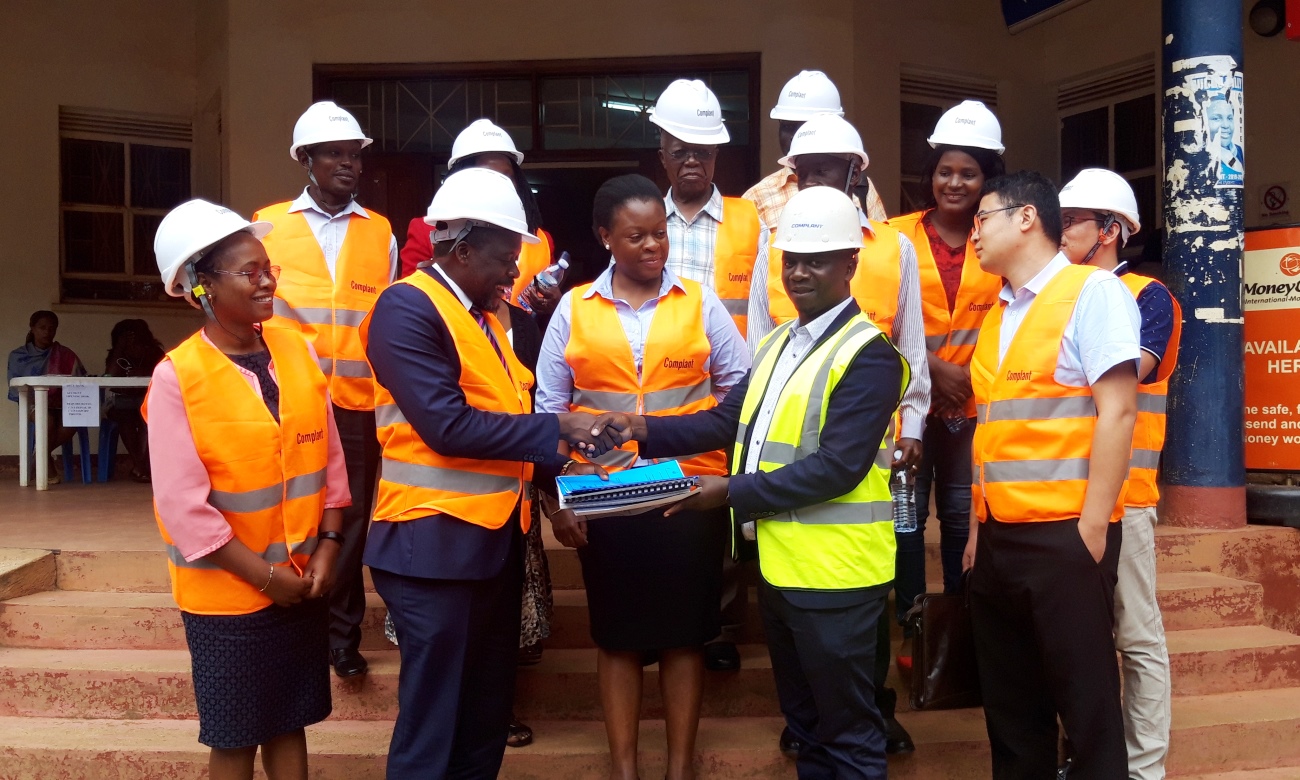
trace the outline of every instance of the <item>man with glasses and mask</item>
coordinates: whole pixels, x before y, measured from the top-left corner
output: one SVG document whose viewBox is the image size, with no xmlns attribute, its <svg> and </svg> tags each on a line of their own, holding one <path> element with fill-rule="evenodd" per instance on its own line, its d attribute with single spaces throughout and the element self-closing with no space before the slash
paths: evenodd
<svg viewBox="0 0 1300 780">
<path fill-rule="evenodd" d="M 767 265 L 769 233 L 751 200 L 723 196 L 713 182 L 719 145 L 729 142 L 718 97 L 701 81 L 676 80 L 662 92 L 649 118 L 660 130 L 659 157 L 671 185 L 665 199 L 669 248 L 666 267 L 679 276 L 715 290 L 743 338 L 747 333 L 747 312 L 754 267 Z M 723 562 L 722 635 L 705 647 L 705 666 L 711 671 L 731 671 L 741 668 L 736 643 L 743 623 L 748 594 L 739 569 L 728 553 Z"/>
<path fill-rule="evenodd" d="M 978 416 L 973 448 L 973 521 L 963 563 L 970 571 L 970 604 L 994 779 L 1053 777 L 1057 770 L 1058 719 L 1073 746 L 1070 780 L 1128 778 L 1113 621 L 1125 488 L 1137 409 L 1140 317 L 1133 296 L 1116 275 L 1095 266 L 1073 265 L 1061 251 L 1061 211 L 1055 186 L 1039 173 L 1022 171 L 987 181 L 971 236 L 983 270 L 1006 279 L 999 304 L 983 321 L 970 369 Z"/>
<path fill-rule="evenodd" d="M 313 346 L 328 381 L 348 473 L 352 505 L 344 510 L 343 541 L 336 569 L 336 580 L 329 595 L 331 665 L 341 679 L 365 674 L 369 666 L 359 651 L 365 597 L 361 568 L 379 458 L 372 373 L 358 334 L 359 324 L 398 271 L 398 249 L 387 218 L 354 202 L 362 171 L 361 151 L 371 143 L 351 114 L 330 101 L 311 105 L 296 122 L 289 156 L 304 169 L 309 183 L 297 199 L 268 206 L 253 215 L 276 226 L 264 243 L 272 262 L 283 268 L 274 303 L 274 316 L 267 325 L 300 329 Z"/>
</svg>

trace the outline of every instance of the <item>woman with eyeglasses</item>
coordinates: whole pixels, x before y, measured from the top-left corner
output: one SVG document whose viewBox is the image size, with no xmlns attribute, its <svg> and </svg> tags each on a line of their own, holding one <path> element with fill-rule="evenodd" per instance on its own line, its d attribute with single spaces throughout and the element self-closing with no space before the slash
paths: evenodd
<svg viewBox="0 0 1300 780">
<path fill-rule="evenodd" d="M 1003 280 L 981 270 L 970 237 L 985 180 L 1004 174 L 1000 123 L 990 110 L 978 101 L 967 101 L 942 114 L 929 141 L 932 150 L 922 172 L 922 210 L 889 220 L 889 224 L 909 236 L 917 251 L 932 401 L 923 436 L 923 455 L 914 483 L 918 525 L 917 531 L 898 534 L 896 600 L 898 621 L 926 587 L 924 530 L 933 490 L 939 523 L 944 592 L 953 593 L 960 587 L 962 557 L 968 536 L 971 501 L 971 457 L 975 410 L 968 366 L 984 315 L 996 304 Z M 899 666 L 910 672 L 910 650 L 899 654 Z"/>
<path fill-rule="evenodd" d="M 175 208 L 159 225 L 153 246 L 166 290 L 205 312 L 205 325 L 157 364 L 142 412 L 148 424 L 156 518 L 167 548 L 173 595 L 182 612 L 199 716 L 199 741 L 210 747 L 209 774 L 215 780 L 249 780 L 260 746 L 264 771 L 271 780 L 307 778 L 306 726 L 323 720 L 331 713 L 327 599 L 341 542 L 342 508 L 351 504 L 344 458 L 325 378 L 307 341 L 295 330 L 261 327 L 271 317 L 279 269 L 271 264 L 260 240 L 272 227 L 266 222 L 250 223 L 228 209 L 198 199 Z"/>
</svg>

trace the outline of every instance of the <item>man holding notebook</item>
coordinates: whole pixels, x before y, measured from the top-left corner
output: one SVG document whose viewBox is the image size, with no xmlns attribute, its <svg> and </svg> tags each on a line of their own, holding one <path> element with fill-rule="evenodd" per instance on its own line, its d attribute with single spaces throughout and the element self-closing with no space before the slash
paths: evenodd
<svg viewBox="0 0 1300 780">
<path fill-rule="evenodd" d="M 781 706 L 789 727 L 804 745 L 797 759 L 800 777 L 885 778 L 885 727 L 873 701 L 872 675 L 876 629 L 894 573 L 895 548 L 888 481 L 892 457 L 884 435 L 910 377 L 907 363 L 857 306 L 849 290 L 862 240 L 857 210 L 845 193 L 817 186 L 795 194 L 782 213 L 776 246 L 783 251 L 782 282 L 799 315 L 776 329 L 758 345 L 752 371 L 716 409 L 673 418 L 607 414 L 597 418 L 593 434 L 638 441 L 646 457 L 664 457 L 730 447 L 729 476 L 703 476 L 694 496 L 665 510 L 667 514 L 731 505 L 734 554 L 740 534 L 757 541 L 761 575 L 760 604 Z M 864 440 L 881 442 L 876 451 L 860 446 Z"/>
</svg>

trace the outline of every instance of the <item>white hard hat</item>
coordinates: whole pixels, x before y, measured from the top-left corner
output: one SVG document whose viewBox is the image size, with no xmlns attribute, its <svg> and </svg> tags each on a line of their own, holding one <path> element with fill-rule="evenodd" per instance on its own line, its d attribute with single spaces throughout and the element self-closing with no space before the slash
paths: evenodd
<svg viewBox="0 0 1300 780">
<path fill-rule="evenodd" d="M 272 230 L 272 223 L 264 221 L 250 222 L 228 208 L 200 199 L 193 199 L 172 209 L 159 224 L 154 239 L 154 252 L 162 280 L 169 295 L 182 298 L 192 287 L 187 274 L 178 274 L 188 264 L 201 258 L 210 247 L 237 232 L 246 231 L 260 240 Z"/>
<path fill-rule="evenodd" d="M 932 148 L 942 145 L 961 146 L 988 149 L 1001 154 L 1005 151 L 1000 124 L 995 115 L 980 101 L 967 100 L 945 112 L 936 123 L 935 130 L 928 140 L 929 144 Z"/>
<path fill-rule="evenodd" d="M 461 159 L 489 152 L 496 152 L 511 155 L 517 164 L 523 164 L 524 156 L 516 147 L 508 132 L 487 119 L 483 118 L 473 122 L 458 134 L 453 144 L 448 167 L 452 167 Z"/>
<path fill-rule="evenodd" d="M 331 101 L 322 101 L 311 105 L 299 118 L 295 124 L 290 152 L 291 160 L 298 161 L 298 149 L 332 141 L 359 140 L 363 149 L 372 143 L 372 139 L 366 137 L 354 116 Z"/>
<path fill-rule="evenodd" d="M 493 226 L 520 234 L 525 243 L 535 244 L 540 240 L 528 231 L 525 212 L 514 183 L 510 178 L 488 168 L 472 167 L 450 174 L 433 196 L 424 221 L 436 229 L 433 236 L 434 243 L 462 238 L 473 226 Z"/>
<path fill-rule="evenodd" d="M 1060 208 L 1076 208 L 1113 213 L 1119 215 L 1123 242 L 1127 243 L 1129 236 L 1140 231 L 1140 219 L 1135 195 L 1127 180 L 1113 171 L 1099 168 L 1087 168 L 1082 170 L 1059 191 Z"/>
<path fill-rule="evenodd" d="M 649 121 L 668 133 L 686 143 L 713 145 L 724 144 L 729 141 L 729 135 L 724 125 L 720 104 L 716 96 L 702 81 L 679 79 L 670 84 L 661 94 L 650 113 Z"/>
<path fill-rule="evenodd" d="M 791 79 L 784 85 L 777 103 L 770 113 L 772 119 L 787 121 L 804 121 L 818 114 L 829 113 L 840 116 L 844 114 L 838 89 L 823 72 L 814 70 L 804 70 Z"/>
<path fill-rule="evenodd" d="M 859 133 L 848 121 L 837 115 L 828 113 L 814 116 L 800 126 L 793 137 L 788 154 L 777 162 L 781 165 L 793 168 L 797 157 L 804 154 L 831 154 L 856 155 L 860 160 L 863 168 L 867 167 L 869 160 Z"/>
<path fill-rule="evenodd" d="M 781 214 L 773 247 L 787 252 L 810 253 L 861 248 L 863 239 L 859 210 L 845 193 L 831 187 L 816 186 L 798 191 L 786 204 Z"/>
</svg>

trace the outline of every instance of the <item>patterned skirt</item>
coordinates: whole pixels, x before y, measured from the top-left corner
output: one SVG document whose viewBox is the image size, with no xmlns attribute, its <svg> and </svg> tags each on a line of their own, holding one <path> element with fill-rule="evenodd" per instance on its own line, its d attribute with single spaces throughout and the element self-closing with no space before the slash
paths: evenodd
<svg viewBox="0 0 1300 780">
<path fill-rule="evenodd" d="M 192 671 L 200 724 L 199 742 L 212 748 L 229 749 L 257 746 L 278 736 L 324 720 L 331 712 L 327 599 L 315 599 L 290 607 L 271 606 L 252 614 L 227 616 L 181 613 L 192 660 Z"/>
</svg>

